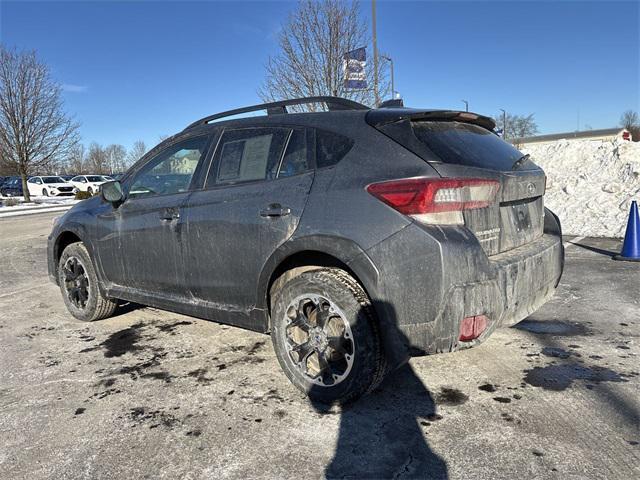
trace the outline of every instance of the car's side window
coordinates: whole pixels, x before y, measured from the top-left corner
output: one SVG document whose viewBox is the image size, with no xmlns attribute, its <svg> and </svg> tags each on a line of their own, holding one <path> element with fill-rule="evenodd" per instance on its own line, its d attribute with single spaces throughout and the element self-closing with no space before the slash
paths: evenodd
<svg viewBox="0 0 640 480">
<path fill-rule="evenodd" d="M 129 198 L 133 198 L 180 193 L 187 191 L 197 166 L 206 151 L 208 140 L 208 136 L 200 136 L 181 141 L 170 146 L 155 156 L 139 171 L 135 175 L 131 181 L 129 192 Z"/>
<path fill-rule="evenodd" d="M 36 184 L 42 184 L 42 180 L 40 178 L 36 178 L 35 181 Z"/>
<path fill-rule="evenodd" d="M 306 129 L 295 129 L 291 132 L 284 156 L 278 171 L 277 178 L 289 177 L 310 170 L 309 153 L 309 140 L 310 132 Z"/>
<path fill-rule="evenodd" d="M 317 129 L 316 134 L 316 167 L 319 168 L 335 165 L 353 148 L 354 141 L 342 135 Z"/>
<path fill-rule="evenodd" d="M 210 186 L 224 184 L 228 184 L 276 178 L 281 158 L 290 130 L 286 128 L 249 128 L 230 130 L 225 130 L 218 144 L 213 163 L 208 176 L 206 185 Z"/>
</svg>

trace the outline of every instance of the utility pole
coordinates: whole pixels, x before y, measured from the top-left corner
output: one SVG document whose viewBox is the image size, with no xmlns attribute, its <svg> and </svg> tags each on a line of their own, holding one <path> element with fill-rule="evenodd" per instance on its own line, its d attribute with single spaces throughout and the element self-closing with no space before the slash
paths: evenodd
<svg viewBox="0 0 640 480">
<path fill-rule="evenodd" d="M 377 45 L 376 22 L 376 1 L 372 0 L 372 38 L 373 44 L 374 66 L 374 86 L 375 108 L 380 104 L 378 85 L 379 81 L 378 76 L 378 54 Z"/>
<path fill-rule="evenodd" d="M 503 109 L 499 109 L 502 111 L 503 117 L 503 133 L 502 138 L 505 139 L 506 139 L 506 129 L 507 125 L 506 124 L 506 111 Z"/>
<path fill-rule="evenodd" d="M 394 74 L 394 66 L 393 61 L 390 57 L 385 55 L 381 55 L 382 58 L 386 60 L 390 63 L 391 75 L 391 85 L 392 93 L 391 98 L 395 100 L 395 95 Z"/>
<path fill-rule="evenodd" d="M 466 100 L 461 100 L 465 105 L 465 110 L 466 112 L 470 111 L 468 109 L 468 101 Z"/>
</svg>

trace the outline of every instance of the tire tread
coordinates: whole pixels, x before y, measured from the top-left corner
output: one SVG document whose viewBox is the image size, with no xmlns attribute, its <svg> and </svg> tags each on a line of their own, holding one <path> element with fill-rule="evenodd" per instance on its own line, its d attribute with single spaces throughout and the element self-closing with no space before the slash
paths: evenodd
<svg viewBox="0 0 640 480">
<path fill-rule="evenodd" d="M 76 254 L 82 257 L 90 279 L 94 284 L 93 295 L 95 295 L 96 303 L 92 313 L 84 318 L 78 319 L 89 322 L 95 321 L 107 318 L 113 315 L 117 307 L 117 301 L 105 297 L 100 290 L 97 284 L 98 280 L 92 260 L 86 247 L 82 242 L 76 242 L 68 245 L 63 252 L 63 253 L 77 249 Z M 65 295 L 63 290 L 63 297 Z M 61 289 L 62 291 L 62 282 Z"/>
</svg>

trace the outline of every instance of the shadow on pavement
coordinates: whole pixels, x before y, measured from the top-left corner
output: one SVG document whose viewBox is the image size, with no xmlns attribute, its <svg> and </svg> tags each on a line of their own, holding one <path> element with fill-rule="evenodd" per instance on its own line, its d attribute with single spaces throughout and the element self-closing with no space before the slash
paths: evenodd
<svg viewBox="0 0 640 480">
<path fill-rule="evenodd" d="M 126 301 L 119 301 L 116 309 L 114 313 L 111 318 L 120 317 L 118 316 L 125 315 L 136 310 L 145 308 L 145 306 L 140 304 L 135 303 Z"/>
<path fill-rule="evenodd" d="M 432 395 L 408 363 L 399 369 L 389 374 L 387 380 L 375 391 L 351 404 L 342 407 L 339 434 L 333 459 L 324 471 L 327 478 L 367 478 L 372 479 L 395 478 L 448 479 L 447 463 L 432 450 L 426 441 L 423 431 L 433 422 L 442 419 L 436 412 L 436 407 Z M 317 402 L 311 403 L 319 413 L 332 414 L 331 406 Z M 392 313 L 386 328 L 397 325 L 393 308 L 387 304 L 385 309 L 376 309 Z"/>
<path fill-rule="evenodd" d="M 620 252 L 614 252 L 585 244 L 583 243 L 578 243 L 568 242 L 571 243 L 571 244 L 590 251 L 603 255 L 610 257 L 612 257 L 618 254 Z"/>
</svg>

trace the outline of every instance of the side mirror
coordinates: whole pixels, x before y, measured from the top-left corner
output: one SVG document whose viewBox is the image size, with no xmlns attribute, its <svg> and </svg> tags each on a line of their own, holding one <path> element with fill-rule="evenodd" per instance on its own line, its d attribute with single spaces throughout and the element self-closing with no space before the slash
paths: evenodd
<svg viewBox="0 0 640 480">
<path fill-rule="evenodd" d="M 110 181 L 102 184 L 100 189 L 102 198 L 108 202 L 114 204 L 116 206 L 124 200 L 124 196 L 121 185 L 119 181 Z"/>
</svg>

